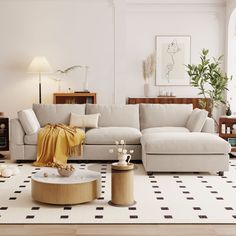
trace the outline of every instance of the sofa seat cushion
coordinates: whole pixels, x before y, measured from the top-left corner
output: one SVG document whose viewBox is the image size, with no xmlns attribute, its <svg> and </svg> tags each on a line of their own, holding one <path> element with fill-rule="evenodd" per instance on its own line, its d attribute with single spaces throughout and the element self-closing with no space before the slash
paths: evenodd
<svg viewBox="0 0 236 236">
<path fill-rule="evenodd" d="M 138 129 L 134 128 L 126 127 L 101 127 L 99 128 L 91 129 L 86 132 L 85 143 L 86 144 L 96 144 L 100 145 L 109 144 L 114 145 L 116 141 L 125 140 L 127 144 L 140 144 L 141 133 Z"/>
<path fill-rule="evenodd" d="M 205 133 L 182 133 L 161 133 L 147 134 L 142 136 L 141 141 L 142 146 L 144 149 L 145 153 L 150 154 L 222 154 L 229 153 L 231 149 L 230 144 L 218 136 L 213 134 Z"/>
<path fill-rule="evenodd" d="M 156 133 L 171 132 L 175 132 L 188 133 L 190 132 L 187 128 L 183 127 L 156 127 L 154 128 L 148 128 L 141 131 L 142 135 Z"/>
</svg>

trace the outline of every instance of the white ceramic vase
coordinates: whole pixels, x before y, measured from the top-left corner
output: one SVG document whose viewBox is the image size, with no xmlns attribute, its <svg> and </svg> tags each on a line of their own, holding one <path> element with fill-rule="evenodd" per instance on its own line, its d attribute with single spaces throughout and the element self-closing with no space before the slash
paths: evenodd
<svg viewBox="0 0 236 236">
<path fill-rule="evenodd" d="M 88 82 L 87 78 L 86 78 L 83 85 L 83 91 L 85 92 L 89 92 L 88 86 Z"/>
<path fill-rule="evenodd" d="M 131 157 L 131 155 L 129 154 L 118 154 L 118 165 L 120 165 L 125 166 L 129 164 Z"/>
<path fill-rule="evenodd" d="M 88 71 L 88 67 L 86 66 L 85 66 L 85 77 L 83 85 L 83 91 L 85 92 L 89 92 L 88 83 L 88 76 L 87 75 Z"/>
<path fill-rule="evenodd" d="M 157 93 L 156 86 L 151 85 L 147 83 L 145 84 L 144 85 L 144 93 L 145 97 L 156 97 L 157 95 Z"/>
</svg>

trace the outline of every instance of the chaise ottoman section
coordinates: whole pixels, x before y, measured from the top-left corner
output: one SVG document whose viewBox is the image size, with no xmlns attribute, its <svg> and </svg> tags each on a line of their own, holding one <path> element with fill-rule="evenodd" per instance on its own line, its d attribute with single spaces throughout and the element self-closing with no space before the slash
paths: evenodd
<svg viewBox="0 0 236 236">
<path fill-rule="evenodd" d="M 196 132 L 188 133 L 172 132 L 174 133 L 158 133 L 144 134 L 141 139 L 143 157 L 142 157 L 145 169 L 149 172 L 160 171 L 173 171 L 190 172 L 194 171 L 209 172 L 213 171 L 220 172 L 228 170 L 228 154 L 231 149 L 230 144 L 216 135 L 207 133 L 200 133 Z"/>
</svg>

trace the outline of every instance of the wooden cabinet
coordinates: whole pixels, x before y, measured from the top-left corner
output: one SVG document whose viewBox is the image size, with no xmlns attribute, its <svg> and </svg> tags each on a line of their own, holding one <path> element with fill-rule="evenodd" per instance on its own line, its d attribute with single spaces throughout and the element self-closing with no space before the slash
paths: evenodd
<svg viewBox="0 0 236 236">
<path fill-rule="evenodd" d="M 193 104 L 193 108 L 201 108 L 200 104 L 200 100 L 204 100 L 205 101 L 207 105 L 206 109 L 208 112 L 210 111 L 209 106 L 209 99 L 197 98 L 185 98 L 167 97 L 156 97 L 152 98 L 128 98 L 128 104 L 135 104 L 146 103 L 163 104 Z"/>
<path fill-rule="evenodd" d="M 96 93 L 54 93 L 53 96 L 53 103 L 56 104 L 82 104 L 87 103 L 96 104 Z"/>
<path fill-rule="evenodd" d="M 231 152 L 236 152 L 236 127 L 233 128 L 233 124 L 234 125 L 236 126 L 236 116 L 221 116 L 219 120 L 219 136 L 224 139 L 230 143 L 232 148 L 231 147 Z"/>
</svg>

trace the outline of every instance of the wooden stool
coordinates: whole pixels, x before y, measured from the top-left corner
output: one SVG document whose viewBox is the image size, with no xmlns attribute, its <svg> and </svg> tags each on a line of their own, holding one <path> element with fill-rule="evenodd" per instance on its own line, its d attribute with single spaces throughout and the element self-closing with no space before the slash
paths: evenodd
<svg viewBox="0 0 236 236">
<path fill-rule="evenodd" d="M 111 182 L 112 188 L 111 199 L 110 204 L 116 206 L 128 206 L 133 205 L 135 204 L 133 190 L 133 174 L 134 164 L 130 163 L 126 166 L 117 165 L 117 163 L 113 163 L 112 166 L 112 184 Z"/>
</svg>

